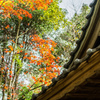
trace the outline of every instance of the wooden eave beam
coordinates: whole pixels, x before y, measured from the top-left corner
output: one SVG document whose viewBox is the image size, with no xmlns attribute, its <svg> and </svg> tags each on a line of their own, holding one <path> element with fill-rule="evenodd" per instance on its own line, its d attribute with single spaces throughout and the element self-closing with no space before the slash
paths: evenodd
<svg viewBox="0 0 100 100">
<path fill-rule="evenodd" d="M 87 79 L 88 84 L 89 83 L 96 84 L 100 84 L 100 79 Z"/>
<path fill-rule="evenodd" d="M 88 86 L 84 86 L 82 87 L 78 87 L 77 90 L 80 91 L 87 91 L 96 90 L 100 90 L 100 87 L 97 87 L 93 86 L 95 87 L 91 86 L 90 87 Z"/>
<path fill-rule="evenodd" d="M 79 98 L 77 99 L 82 98 L 93 98 L 91 99 L 96 98 L 94 99 L 99 98 L 100 98 L 100 94 L 88 94 L 82 93 L 84 94 L 79 93 L 76 93 L 72 94 L 66 94 L 66 97 L 75 98 Z"/>
</svg>

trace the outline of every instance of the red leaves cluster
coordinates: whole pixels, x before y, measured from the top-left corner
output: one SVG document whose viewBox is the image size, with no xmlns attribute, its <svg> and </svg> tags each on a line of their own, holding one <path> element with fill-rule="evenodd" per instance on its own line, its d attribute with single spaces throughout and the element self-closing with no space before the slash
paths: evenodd
<svg viewBox="0 0 100 100">
<path fill-rule="evenodd" d="M 35 10 L 36 9 L 42 9 L 47 10 L 48 6 L 52 1 L 53 3 L 53 0 L 49 1 L 51 0 L 15 0 L 17 1 L 13 0 L 1 0 L 0 3 L 0 10 L 1 8 L 2 12 L 0 12 L 0 14 L 2 14 L 4 18 L 8 18 L 7 17 L 11 18 L 11 15 L 17 16 L 21 21 L 23 18 L 23 16 L 27 17 L 32 18 L 32 14 L 30 12 Z"/>
<path fill-rule="evenodd" d="M 40 53 L 40 56 L 38 57 L 34 56 L 31 52 L 30 57 L 25 57 L 30 60 L 30 63 L 34 63 L 40 66 L 42 65 L 41 64 L 45 65 L 44 66 L 44 67 L 42 66 L 44 68 L 40 68 L 39 70 L 41 73 L 41 74 L 37 79 L 33 78 L 33 75 L 32 77 L 37 84 L 38 81 L 47 85 L 51 84 L 50 83 L 50 80 L 54 77 L 56 77 L 59 73 L 60 75 L 60 70 L 58 69 L 62 66 L 60 66 L 55 62 L 58 62 L 60 58 L 58 57 L 56 58 L 52 53 L 53 50 L 54 52 L 54 47 L 56 47 L 56 43 L 50 39 L 49 38 L 47 39 L 43 39 L 39 37 L 39 36 L 35 34 L 36 35 L 31 36 L 32 40 L 31 38 L 31 42 L 33 43 L 33 50 L 34 50 Z"/>
<path fill-rule="evenodd" d="M 29 63 L 31 63 L 27 65 L 30 66 L 31 66 L 30 64 L 34 64 L 41 67 L 41 68 L 39 69 L 40 73 L 39 77 L 36 78 L 34 74 L 34 76 L 32 76 L 32 80 L 33 79 L 37 85 L 38 82 L 48 85 L 50 84 L 52 78 L 55 77 L 60 74 L 60 70 L 58 69 L 62 66 L 60 66 L 55 62 L 59 62 L 59 59 L 61 58 L 57 57 L 57 58 L 51 53 L 54 51 L 54 47 L 56 47 L 56 43 L 50 39 L 49 38 L 45 39 L 40 38 L 36 33 L 35 35 L 31 35 L 31 37 L 30 35 L 31 41 L 29 41 L 29 42 L 32 47 L 33 51 L 29 52 L 25 52 L 24 55 L 24 57 L 22 58 L 29 60 Z M 24 74 L 28 74 L 27 73 L 31 74 L 33 72 L 30 72 L 31 71 L 31 68 L 28 69 L 30 70 L 28 73 L 28 71 L 25 71 Z M 41 55 L 38 55 L 38 56 L 34 54 L 34 51 L 39 53 Z M 23 44 L 20 45 L 20 46 L 25 44 L 26 43 L 24 40 Z M 45 66 L 42 66 L 43 65 Z"/>
</svg>

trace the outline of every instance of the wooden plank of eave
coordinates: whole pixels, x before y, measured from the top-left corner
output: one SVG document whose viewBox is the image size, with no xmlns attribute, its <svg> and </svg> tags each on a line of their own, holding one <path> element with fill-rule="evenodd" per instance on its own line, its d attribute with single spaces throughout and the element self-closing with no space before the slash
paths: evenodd
<svg viewBox="0 0 100 100">
<path fill-rule="evenodd" d="M 89 83 L 91 83 L 94 84 L 92 83 L 96 84 L 100 84 L 100 79 L 87 79 L 88 84 Z"/>
<path fill-rule="evenodd" d="M 100 0 L 98 0 L 99 2 L 99 8 L 100 6 Z M 99 31 L 99 37 L 100 35 L 100 29 Z M 99 19 L 99 21 L 100 21 L 100 20 Z M 99 25 L 99 27 L 100 27 L 100 26 Z"/>
<path fill-rule="evenodd" d="M 67 86 L 62 90 L 58 93 L 49 99 L 50 100 L 57 100 L 61 98 L 67 93 L 71 92 L 74 88 L 80 85 L 88 78 L 94 75 L 95 75 L 97 69 L 98 70 L 100 71 L 100 61 L 99 59 L 99 63 L 98 63 L 95 65 L 90 66 L 90 65 L 85 66 L 90 68 L 88 70 L 84 72 L 82 70 L 82 74 L 80 74 L 81 72 L 77 74 L 79 74 L 79 78 L 78 76 L 77 79 L 73 81 L 72 82 L 72 83 Z M 67 83 L 69 81 L 68 79 Z M 99 57 L 100 57 L 100 56 L 99 55 Z M 83 68 L 83 70 L 84 70 L 84 69 Z"/>
<path fill-rule="evenodd" d="M 100 29 L 99 31 L 99 37 L 100 35 Z"/>
<path fill-rule="evenodd" d="M 100 94 L 88 94 L 82 93 L 84 94 L 73 93 L 75 94 L 66 94 L 66 97 L 67 95 L 70 99 L 74 99 L 77 98 L 79 100 L 80 97 L 80 99 L 84 98 L 84 100 L 88 98 L 89 99 L 95 99 L 95 100 L 99 99 L 100 100 Z"/>
<path fill-rule="evenodd" d="M 83 91 L 84 92 L 85 91 L 89 92 L 88 91 L 90 92 L 91 90 L 91 92 L 95 90 L 98 90 L 99 92 L 100 88 L 100 87 L 97 87 L 93 86 L 95 87 L 89 86 L 80 86 L 76 88 L 78 89 L 77 90 L 82 92 Z M 94 83 L 93 82 L 93 84 L 94 84 Z M 71 93 L 70 92 L 70 94 L 71 94 Z"/>
<path fill-rule="evenodd" d="M 90 60 L 89 59 L 87 64 L 87 62 L 83 62 L 75 71 L 70 72 L 66 78 L 62 79 L 56 83 L 56 85 L 47 90 L 46 93 L 43 94 L 39 96 L 36 100 L 47 100 L 57 93 L 70 84 L 74 81 L 80 76 L 84 73 L 92 67 L 91 66 L 92 66 L 100 62 L 100 58 L 99 60 L 100 56 L 100 51 L 98 52 L 97 52 L 92 56 Z M 90 66 L 90 67 L 86 67 L 87 65 L 91 65 Z"/>
<path fill-rule="evenodd" d="M 97 83 L 97 85 L 93 83 L 92 86 L 89 86 L 90 83 L 87 84 L 89 85 L 83 85 L 85 86 L 82 85 L 83 83 L 82 84 L 74 88 L 74 90 L 69 93 L 66 94 L 70 94 L 83 93 L 87 93 L 85 94 L 90 93 L 95 93 L 95 90 L 97 94 L 99 92 L 100 93 L 99 89 L 100 91 L 100 87 L 99 87 Z M 87 80 L 86 79 L 86 81 L 87 81 Z M 99 83 L 99 85 L 100 85 L 100 84 Z"/>
<path fill-rule="evenodd" d="M 87 48 L 93 47 L 98 36 L 99 36 L 100 30 L 100 10 L 99 12 L 99 16 L 98 14 L 99 18 L 99 19 L 96 25 L 94 32 L 95 34 L 92 35 L 90 40 L 89 43 L 88 47 Z"/>
</svg>

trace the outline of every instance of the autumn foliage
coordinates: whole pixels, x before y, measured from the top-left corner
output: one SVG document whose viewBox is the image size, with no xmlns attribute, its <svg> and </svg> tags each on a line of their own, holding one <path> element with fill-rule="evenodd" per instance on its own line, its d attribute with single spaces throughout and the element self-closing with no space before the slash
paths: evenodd
<svg viewBox="0 0 100 100">
<path fill-rule="evenodd" d="M 25 96 L 23 95 L 18 99 L 19 91 L 22 91 L 21 87 L 25 86 L 26 85 L 28 89 L 27 93 L 28 92 L 31 91 L 35 86 L 39 86 L 37 84 L 41 85 L 40 86 L 44 85 L 48 85 L 51 83 L 51 79 L 61 73 L 60 72 L 59 68 L 62 67 L 57 64 L 58 63 L 60 58 L 58 56 L 57 58 L 53 55 L 54 49 L 55 46 L 56 48 L 56 43 L 49 38 L 47 37 L 44 38 L 39 36 L 39 34 L 33 26 L 31 26 L 35 23 L 32 23 L 33 13 L 34 11 L 42 9 L 43 10 L 47 10 L 49 5 L 54 1 L 50 0 L 0 0 L 0 10 L 1 8 L 0 15 L 0 23 L 1 21 L 0 29 L 0 33 L 1 37 L 2 37 L 0 46 L 1 48 L 1 52 L 0 57 L 1 55 L 0 61 L 1 59 L 0 66 L 0 77 L 1 83 L 0 83 L 2 90 L 2 100 L 6 100 L 4 99 L 7 98 L 7 100 L 18 100 L 24 98 L 25 100 Z M 24 80 L 28 80 L 29 82 L 29 79 L 32 81 L 26 84 L 25 83 L 26 81 Z"/>
<path fill-rule="evenodd" d="M 11 15 L 17 16 L 18 18 L 22 20 L 24 16 L 27 17 L 32 18 L 32 13 L 31 15 L 30 11 L 33 11 L 37 9 L 42 9 L 47 10 L 48 6 L 52 1 L 53 3 L 53 0 L 0 0 L 0 9 L 4 12 L 1 12 L 1 13 L 3 17 L 3 18 L 7 18 L 7 17 L 11 18 Z"/>
</svg>

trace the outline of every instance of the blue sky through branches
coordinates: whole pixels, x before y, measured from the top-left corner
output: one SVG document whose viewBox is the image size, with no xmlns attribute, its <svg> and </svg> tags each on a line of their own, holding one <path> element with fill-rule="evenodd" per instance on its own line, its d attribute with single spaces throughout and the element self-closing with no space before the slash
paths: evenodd
<svg viewBox="0 0 100 100">
<path fill-rule="evenodd" d="M 94 0 L 62 0 L 62 4 L 61 2 L 59 6 L 62 8 L 67 9 L 68 12 L 67 17 L 68 18 L 70 19 L 77 10 L 77 13 L 80 13 L 80 9 L 81 9 L 83 3 L 88 5 Z"/>
</svg>

